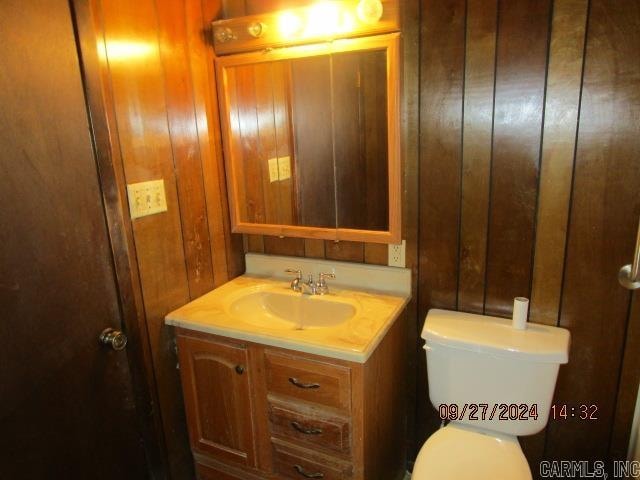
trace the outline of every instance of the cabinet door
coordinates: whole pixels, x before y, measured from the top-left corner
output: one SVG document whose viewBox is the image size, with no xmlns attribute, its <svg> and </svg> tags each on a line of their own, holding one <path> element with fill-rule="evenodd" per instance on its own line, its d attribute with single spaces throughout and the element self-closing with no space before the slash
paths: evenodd
<svg viewBox="0 0 640 480">
<path fill-rule="evenodd" d="M 224 461 L 228 461 L 248 466 L 255 466 L 254 440 L 248 365 L 248 353 L 245 347 L 233 344 L 181 335 L 178 338 L 179 357 L 185 404 L 191 443 L 193 449 Z"/>
</svg>

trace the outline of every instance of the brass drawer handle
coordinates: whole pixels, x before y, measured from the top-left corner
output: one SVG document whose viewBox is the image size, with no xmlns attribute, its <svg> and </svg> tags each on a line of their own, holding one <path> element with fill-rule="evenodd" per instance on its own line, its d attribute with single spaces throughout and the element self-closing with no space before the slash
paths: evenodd
<svg viewBox="0 0 640 480">
<path fill-rule="evenodd" d="M 316 428 L 305 428 L 301 426 L 298 422 L 292 420 L 291 425 L 292 427 L 299 432 L 308 435 L 317 435 L 322 434 L 322 429 Z"/>
<path fill-rule="evenodd" d="M 324 474 L 319 472 L 315 473 L 307 473 L 301 466 L 296 464 L 293 468 L 295 469 L 298 474 L 306 478 L 320 478 L 318 479 L 324 478 Z"/>
<path fill-rule="evenodd" d="M 302 383 L 297 379 L 294 377 L 289 377 L 288 381 L 297 387 L 305 389 L 316 389 L 321 387 L 318 383 Z"/>
</svg>

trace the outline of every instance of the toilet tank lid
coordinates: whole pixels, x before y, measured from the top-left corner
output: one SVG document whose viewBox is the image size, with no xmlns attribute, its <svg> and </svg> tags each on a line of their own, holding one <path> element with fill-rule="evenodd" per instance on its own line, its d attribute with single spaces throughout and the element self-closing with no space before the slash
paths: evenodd
<svg viewBox="0 0 640 480">
<path fill-rule="evenodd" d="M 426 348 L 431 344 L 439 344 L 452 347 L 506 357 L 516 360 L 563 364 L 568 362 L 568 355 L 570 340 L 570 333 L 566 329 L 532 323 L 528 323 L 526 331 L 512 328 L 510 319 L 437 309 L 431 309 L 427 315 L 421 336 L 426 342 Z"/>
</svg>

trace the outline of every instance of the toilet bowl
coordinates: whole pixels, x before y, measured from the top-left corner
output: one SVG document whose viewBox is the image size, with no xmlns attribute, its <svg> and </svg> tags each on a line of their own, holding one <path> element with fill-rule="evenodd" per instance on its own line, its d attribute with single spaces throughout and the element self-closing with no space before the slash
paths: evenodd
<svg viewBox="0 0 640 480">
<path fill-rule="evenodd" d="M 535 434 L 543 429 L 547 423 L 560 364 L 567 363 L 570 338 L 568 330 L 550 326 L 529 324 L 524 331 L 512 328 L 510 319 L 433 309 L 427 315 L 422 333 L 425 344 L 430 402 L 449 424 L 432 434 L 420 450 L 413 469 L 412 480 L 482 480 L 487 479 L 532 480 L 531 470 L 518 442 L 518 436 Z"/>
<path fill-rule="evenodd" d="M 429 480 L 433 479 L 446 480 L 452 479 L 461 480 L 496 480 L 500 479 L 517 480 L 531 480 L 532 476 L 530 472 L 529 466 L 516 437 L 479 431 L 467 426 L 455 424 L 449 424 L 432 435 L 422 447 L 416 460 L 412 475 L 413 480 Z"/>
</svg>

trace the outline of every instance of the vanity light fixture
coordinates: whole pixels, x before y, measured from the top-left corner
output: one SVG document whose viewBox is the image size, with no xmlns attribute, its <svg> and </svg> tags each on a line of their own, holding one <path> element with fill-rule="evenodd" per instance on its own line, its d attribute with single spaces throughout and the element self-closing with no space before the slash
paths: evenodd
<svg viewBox="0 0 640 480">
<path fill-rule="evenodd" d="M 212 23 L 213 31 L 214 47 L 218 55 L 304 44 L 323 42 L 329 40 L 395 32 L 400 30 L 399 7 L 399 0 L 322 0 L 308 6 L 275 12 L 216 21 Z"/>
</svg>

